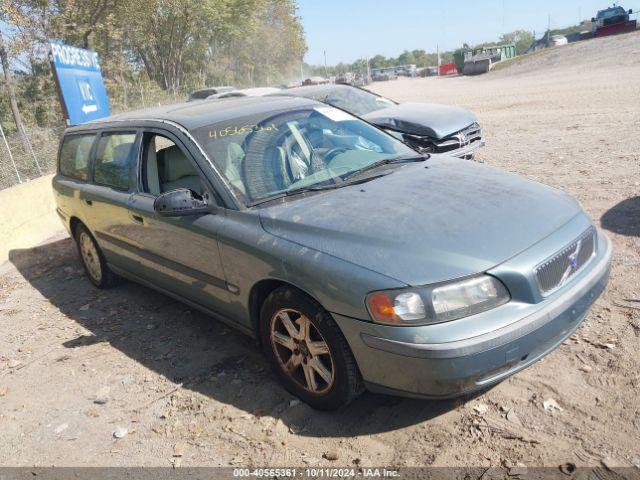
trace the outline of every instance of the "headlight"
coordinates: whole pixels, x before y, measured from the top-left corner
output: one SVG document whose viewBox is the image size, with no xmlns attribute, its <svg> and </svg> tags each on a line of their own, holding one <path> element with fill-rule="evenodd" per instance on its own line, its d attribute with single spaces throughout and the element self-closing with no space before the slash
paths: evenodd
<svg viewBox="0 0 640 480">
<path fill-rule="evenodd" d="M 458 319 L 479 313 L 499 306 L 509 301 L 511 297 L 505 286 L 496 278 L 488 275 L 482 275 L 476 277 L 435 286 L 431 286 L 374 292 L 368 295 L 366 299 L 366 305 L 373 320 L 380 323 L 399 325 L 420 325 L 438 323 Z"/>
</svg>

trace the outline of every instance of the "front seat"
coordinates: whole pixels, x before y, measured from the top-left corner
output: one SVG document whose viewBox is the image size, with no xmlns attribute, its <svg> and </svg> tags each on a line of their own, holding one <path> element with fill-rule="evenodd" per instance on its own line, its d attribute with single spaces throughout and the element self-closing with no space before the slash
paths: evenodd
<svg viewBox="0 0 640 480">
<path fill-rule="evenodd" d="M 195 168 L 189 160 L 177 146 L 172 146 L 162 150 L 157 153 L 157 159 L 161 191 L 165 192 L 181 188 L 185 188 L 191 190 L 201 196 L 204 194 L 204 188 L 202 182 Z"/>
<path fill-rule="evenodd" d="M 243 176 L 243 166 L 245 155 L 244 151 L 240 145 L 234 142 L 230 142 L 212 141 L 205 147 L 216 164 L 221 170 L 223 174 L 234 187 L 246 195 L 246 189 Z"/>
</svg>

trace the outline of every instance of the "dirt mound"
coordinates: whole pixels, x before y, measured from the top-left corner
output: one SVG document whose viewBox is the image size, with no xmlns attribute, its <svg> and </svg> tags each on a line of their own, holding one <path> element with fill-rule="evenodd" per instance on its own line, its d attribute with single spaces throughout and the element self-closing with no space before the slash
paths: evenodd
<svg viewBox="0 0 640 480">
<path fill-rule="evenodd" d="M 640 31 L 629 34 L 598 38 L 547 49 L 524 55 L 497 65 L 495 70 L 490 73 L 490 77 L 501 78 L 512 76 L 527 75 L 534 73 L 547 74 L 553 71 L 566 71 L 579 70 L 586 74 L 591 70 L 598 69 L 618 68 L 626 66 L 632 66 L 640 61 Z"/>
</svg>

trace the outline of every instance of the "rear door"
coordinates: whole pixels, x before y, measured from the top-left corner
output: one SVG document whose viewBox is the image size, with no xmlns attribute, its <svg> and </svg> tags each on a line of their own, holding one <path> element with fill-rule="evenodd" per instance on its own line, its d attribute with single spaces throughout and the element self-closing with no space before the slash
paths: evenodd
<svg viewBox="0 0 640 480">
<path fill-rule="evenodd" d="M 127 231 L 130 243 L 135 245 L 146 279 L 158 286 L 207 308 L 223 314 L 229 311 L 230 305 L 229 287 L 226 281 L 218 249 L 217 234 L 225 218 L 224 209 L 220 208 L 217 213 L 193 215 L 178 217 L 162 217 L 156 214 L 153 207 L 156 197 L 163 192 L 179 188 L 187 188 L 215 203 L 216 195 L 194 158 L 181 138 L 171 132 L 160 129 L 148 128 L 142 131 L 138 161 L 136 190 L 128 203 L 128 211 L 133 223 Z"/>
<path fill-rule="evenodd" d="M 124 129 L 122 130 L 105 130 L 99 134 L 94 147 L 89 175 L 91 180 L 86 186 L 82 201 L 86 212 L 86 222 L 96 238 L 104 253 L 109 264 L 134 273 L 140 269 L 140 260 L 125 247 L 131 236 L 133 224 L 129 214 L 128 206 L 135 187 L 135 155 L 139 142 L 139 132 L 135 129 Z"/>
</svg>

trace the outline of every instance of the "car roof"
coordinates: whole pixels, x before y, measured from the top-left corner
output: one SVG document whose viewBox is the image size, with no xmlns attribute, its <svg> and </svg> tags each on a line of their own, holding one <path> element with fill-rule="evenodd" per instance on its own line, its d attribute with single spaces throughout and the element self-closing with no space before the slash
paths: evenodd
<svg viewBox="0 0 640 480">
<path fill-rule="evenodd" d="M 102 126 L 110 126 L 114 123 L 144 121 L 150 120 L 163 121 L 171 121 L 181 125 L 189 130 L 250 115 L 315 105 L 319 102 L 303 98 L 280 96 L 250 97 L 246 96 L 212 100 L 200 100 L 125 112 L 113 115 L 71 128 L 67 131 L 72 131 L 98 128 Z"/>
<path fill-rule="evenodd" d="M 626 9 L 625 11 L 624 8 L 620 6 L 615 5 L 602 10 L 598 10 L 598 15 L 601 15 L 607 13 L 619 12 L 622 11 L 626 13 Z"/>
<path fill-rule="evenodd" d="M 326 84 L 322 85 L 317 85 L 303 86 L 284 89 L 280 92 L 275 93 L 271 95 L 290 95 L 298 97 L 304 97 L 308 95 L 313 95 L 319 93 L 324 93 L 332 90 L 341 89 L 350 89 L 357 88 L 352 86 L 341 84 Z"/>
</svg>

